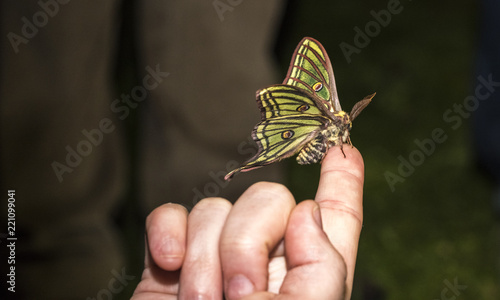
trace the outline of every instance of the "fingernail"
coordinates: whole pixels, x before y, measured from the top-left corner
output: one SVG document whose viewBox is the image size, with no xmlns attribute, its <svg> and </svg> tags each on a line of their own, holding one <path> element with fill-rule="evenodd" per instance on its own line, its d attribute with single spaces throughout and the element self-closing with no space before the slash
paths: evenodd
<svg viewBox="0 0 500 300">
<path fill-rule="evenodd" d="M 252 283 L 246 276 L 242 275 L 235 275 L 228 281 L 227 294 L 228 298 L 231 299 L 238 299 L 242 297 L 250 294 L 254 292 L 254 287 Z"/>
<path fill-rule="evenodd" d="M 321 228 L 322 228 L 322 222 L 321 213 L 320 209 L 318 205 L 315 205 L 312 211 L 313 218 L 318 226 Z"/>
</svg>

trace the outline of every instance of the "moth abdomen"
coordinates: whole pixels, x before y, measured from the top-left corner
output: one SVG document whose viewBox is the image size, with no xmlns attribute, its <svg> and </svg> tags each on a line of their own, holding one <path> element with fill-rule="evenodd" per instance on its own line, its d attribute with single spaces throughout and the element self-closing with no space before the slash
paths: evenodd
<svg viewBox="0 0 500 300">
<path fill-rule="evenodd" d="M 324 135 L 320 135 L 308 143 L 305 147 L 301 149 L 296 159 L 298 163 L 303 165 L 306 164 L 310 164 L 314 163 L 321 162 L 328 149 L 328 147 L 324 139 Z"/>
</svg>

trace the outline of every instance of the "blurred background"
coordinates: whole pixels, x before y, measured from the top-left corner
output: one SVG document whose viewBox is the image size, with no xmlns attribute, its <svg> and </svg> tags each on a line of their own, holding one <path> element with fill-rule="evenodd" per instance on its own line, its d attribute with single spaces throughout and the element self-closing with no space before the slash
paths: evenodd
<svg viewBox="0 0 500 300">
<path fill-rule="evenodd" d="M 176 140 L 157 141 L 165 132 L 175 135 L 181 133 L 164 130 L 162 126 L 185 127 L 194 108 L 184 107 L 184 115 L 155 114 L 155 106 L 139 105 L 122 122 L 112 119 L 123 142 L 114 145 L 127 165 L 114 174 L 108 166 L 98 173 L 121 177 L 120 192 L 115 193 L 116 202 L 106 207 L 123 257 L 103 271 L 103 288 L 87 296 L 105 298 L 108 281 L 124 270 L 129 279 L 120 291 L 112 294 L 113 299 L 129 299 L 142 274 L 144 219 L 152 208 L 164 202 L 181 202 L 189 208 L 196 203 L 196 197 L 222 195 L 234 201 L 247 185 L 256 180 L 276 180 L 286 184 L 299 200 L 314 198 L 319 177 L 319 165 L 300 166 L 290 159 L 264 170 L 238 175 L 227 189 L 220 179 L 228 161 L 242 162 L 252 151 L 239 151 L 260 116 L 254 99 L 254 90 L 283 81 L 294 49 L 304 36 L 313 37 L 323 44 L 333 64 L 339 96 L 344 110 L 349 111 L 354 104 L 368 94 L 378 93 L 372 102 L 354 122 L 351 138 L 365 160 L 364 225 L 360 242 L 352 299 L 500 299 L 500 166 L 499 162 L 500 120 L 500 78 L 498 20 L 500 9 L 494 0 L 472 1 L 387 0 L 373 1 L 283 1 L 271 6 L 273 12 L 266 12 L 267 6 L 248 1 L 217 1 L 173 7 L 166 16 L 177 21 L 162 25 L 178 26 L 163 36 L 161 29 L 149 37 L 137 11 L 154 21 L 162 16 L 132 0 L 124 0 L 114 6 L 117 39 L 112 42 L 113 97 L 104 97 L 106 109 L 114 99 L 140 85 L 147 71 L 143 68 L 164 61 L 152 50 L 209 53 L 198 57 L 208 60 L 219 56 L 209 41 L 192 40 L 196 26 L 178 25 L 200 22 L 202 26 L 215 26 L 225 37 L 224 42 L 239 59 L 228 57 L 227 67 L 204 69 L 206 75 L 182 81 L 182 68 L 196 73 L 198 61 L 167 58 L 160 68 L 167 73 L 165 89 L 180 91 L 169 95 L 179 100 L 162 99 L 164 111 L 175 111 L 174 105 L 188 101 L 197 106 L 196 119 L 207 107 L 208 119 L 218 116 L 219 121 L 201 135 L 192 134 L 189 139 L 201 142 L 189 145 L 221 156 L 204 165 L 190 161 L 190 157 L 178 159 L 180 166 L 168 168 L 170 158 L 160 150 L 178 147 Z M 31 47 L 64 16 L 64 8 L 78 7 L 78 3 L 60 4 L 60 11 L 27 43 L 9 37 L 9 32 L 20 31 L 23 15 L 33 16 L 40 8 L 19 12 L 5 21 L 13 2 L 5 0 L 2 8 L 3 61 L 26 61 L 19 53 L 11 54 L 15 42 L 20 53 Z M 23 159 L 7 149 L 12 143 L 2 143 L 2 191 L 16 187 L 18 203 L 24 201 L 30 182 L 37 182 L 37 176 L 23 176 L 22 169 L 14 181 L 10 175 L 16 166 L 8 162 Z M 9 129 L 8 121 L 14 118 L 4 100 L 12 96 L 8 88 L 15 73 L 17 82 L 24 82 L 15 65 L 2 68 L 2 139 L 15 140 L 18 148 L 29 149 L 30 142 Z M 79 124 L 72 140 L 64 140 L 57 146 L 58 156 L 50 154 L 52 144 L 46 145 L 48 177 L 55 178 L 50 163 L 56 160 L 64 162 L 65 144 L 76 145 L 81 137 Z M 47 256 L 35 255 L 28 242 L 18 245 L 19 264 L 47 260 Z M 21 236 L 23 220 L 39 217 L 27 211 L 45 207 L 43 201 L 34 207 L 37 197 L 33 196 L 17 213 Z M 270 23 L 262 42 L 246 31 L 260 21 Z M 246 79 L 242 73 L 258 72 L 241 87 L 212 78 Z M 55 59 L 52 49 L 43 47 L 34 66 L 41 61 Z M 167 124 L 151 122 L 141 125 L 150 116 L 169 119 Z M 142 166 L 156 162 L 157 166 L 148 178 Z M 255 52 L 267 55 L 269 60 L 254 57 L 248 45 L 255 45 Z M 153 42 L 162 38 L 173 42 L 163 49 Z M 151 150 L 141 148 L 145 140 L 159 143 Z M 150 191 L 163 186 L 161 199 L 151 200 L 156 194 Z M 160 89 L 149 92 L 150 99 L 163 97 Z M 232 102 L 219 101 L 216 95 L 225 92 Z M 189 180 L 193 168 L 199 168 L 200 178 Z M 42 200 L 45 191 L 36 190 L 31 192 Z M 185 190 L 174 195 L 167 186 Z M 27 241 L 34 237 L 30 232 L 20 240 Z M 30 110 L 29 118 L 37 118 L 37 112 Z M 18 289 L 23 290 L 22 281 L 18 278 Z M 148 41 L 153 41 L 151 46 L 139 46 Z M 84 17 L 93 20 L 91 10 Z M 99 116 L 89 126 L 99 124 Z M 67 236 L 57 236 L 62 244 Z M 226 134 L 217 128 L 229 128 Z M 33 130 L 36 126 L 30 125 L 24 129 Z M 48 262 L 41 270 L 51 268 Z M 84 27 L 78 34 L 87 34 Z M 43 235 L 39 239 L 51 241 Z M 31 108 L 27 105 L 16 110 Z"/>
<path fill-rule="evenodd" d="M 489 14 L 498 16 L 498 4 L 486 1 L 359 1 L 326 1 L 311 3 L 295 1 L 284 31 L 286 36 L 280 45 L 280 59 L 283 75 L 294 43 L 304 36 L 311 36 L 321 41 L 328 52 L 334 68 L 339 95 L 343 109 L 348 110 L 368 93 L 378 92 L 372 102 L 355 121 L 351 133 L 353 143 L 361 152 L 365 161 L 364 220 L 356 269 L 353 299 L 449 299 L 499 299 L 499 215 L 495 208 L 498 197 L 498 173 L 489 169 L 499 162 L 500 150 L 497 145 L 487 164 L 479 156 L 478 143 L 490 143 L 487 139 L 500 141 L 499 127 L 484 119 L 470 121 L 479 113 L 488 116 L 481 109 L 489 110 L 491 120 L 500 121 L 499 92 L 495 92 L 476 109 L 469 109 L 471 117 L 449 120 L 453 116 L 460 116 L 458 112 L 445 114 L 457 104 L 463 105 L 467 97 L 476 93 L 479 60 L 484 60 L 485 53 L 494 52 L 488 65 L 497 69 L 481 75 L 498 74 L 498 36 L 486 31 L 495 31 L 493 22 L 484 20 Z M 320 166 L 303 167 L 289 161 L 291 189 L 299 199 L 314 197 Z M 379 33 L 368 37 L 370 42 L 355 44 L 356 26 L 366 33 L 366 26 L 375 28 L 373 12 L 378 13 L 399 2 L 400 13 L 392 14 L 387 26 L 381 25 Z M 435 149 L 421 156 L 415 140 L 432 140 L 436 128 L 441 128 L 447 137 L 445 141 L 435 143 Z M 341 46 L 343 42 L 357 48 L 347 60 Z M 446 281 L 468 287 L 454 294 Z M 399 156 L 414 166 L 414 170 L 401 168 Z M 497 44 L 496 50 L 482 48 Z M 496 133 L 485 128 L 488 123 Z M 484 138 L 485 130 L 492 134 Z M 402 177 L 396 178 L 386 172 Z"/>
</svg>

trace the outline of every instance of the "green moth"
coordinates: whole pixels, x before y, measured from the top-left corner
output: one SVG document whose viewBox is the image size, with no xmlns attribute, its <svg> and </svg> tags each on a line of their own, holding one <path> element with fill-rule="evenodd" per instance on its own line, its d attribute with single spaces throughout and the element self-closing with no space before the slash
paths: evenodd
<svg viewBox="0 0 500 300">
<path fill-rule="evenodd" d="M 345 143 L 352 145 L 349 135 L 352 126 L 352 122 L 369 103 L 375 94 L 370 95 L 355 104 L 350 114 L 342 111 L 337 92 L 331 62 L 323 46 L 316 40 L 306 36 L 298 45 L 293 55 L 287 75 L 283 83 L 270 86 L 256 92 L 256 100 L 261 113 L 261 122 L 256 125 L 252 132 L 252 137 L 258 146 L 258 153 L 247 161 L 240 167 L 230 172 L 225 177 L 226 181 L 231 178 L 237 173 L 253 170 L 294 155 L 298 153 L 297 160 L 298 164 L 307 164 L 321 162 L 330 147 Z"/>
</svg>

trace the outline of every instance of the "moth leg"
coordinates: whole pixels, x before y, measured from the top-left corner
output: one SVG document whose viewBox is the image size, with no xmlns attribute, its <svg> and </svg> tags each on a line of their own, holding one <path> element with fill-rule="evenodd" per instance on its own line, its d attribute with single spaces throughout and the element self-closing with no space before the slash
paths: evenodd
<svg viewBox="0 0 500 300">
<path fill-rule="evenodd" d="M 345 159 L 346 157 L 346 156 L 343 150 L 343 143 L 341 139 L 340 141 L 340 145 L 342 153 L 344 157 Z M 349 142 L 351 141 L 349 140 L 348 140 Z M 352 144 L 351 145 L 352 147 Z"/>
</svg>

